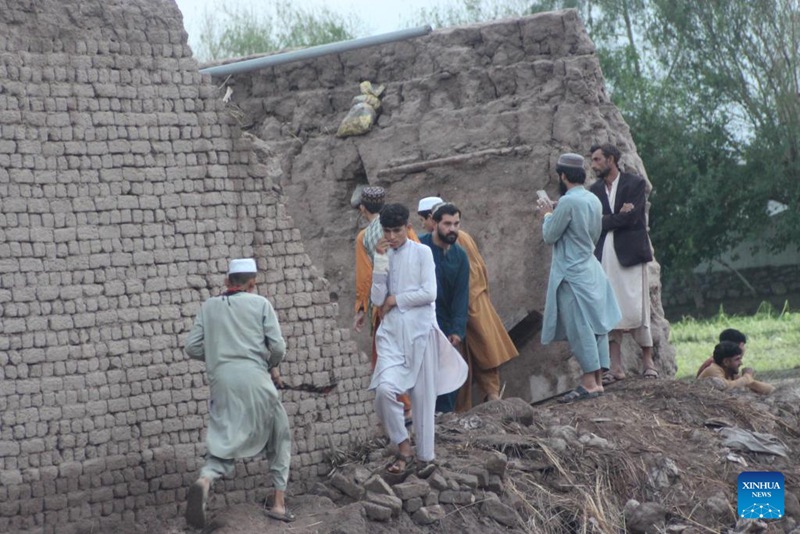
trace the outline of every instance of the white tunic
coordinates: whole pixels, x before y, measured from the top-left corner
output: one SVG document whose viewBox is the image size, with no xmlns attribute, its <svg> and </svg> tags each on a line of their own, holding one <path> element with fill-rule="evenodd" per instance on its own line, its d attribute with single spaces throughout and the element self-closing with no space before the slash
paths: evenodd
<svg viewBox="0 0 800 534">
<path fill-rule="evenodd" d="M 614 246 L 615 231 L 611 230 L 607 233 L 603 248 L 601 263 L 615 294 L 623 317 L 614 329 L 621 330 L 630 330 L 642 327 L 649 327 L 650 318 L 649 301 L 649 287 L 646 263 L 629 267 L 625 267 L 620 264 Z M 606 186 L 609 205 L 614 213 L 615 199 L 619 182 L 618 178 L 613 181 L 610 192 Z"/>
<path fill-rule="evenodd" d="M 448 341 L 437 325 L 435 313 L 435 303 L 437 292 L 434 261 L 429 247 L 407 240 L 401 247 L 389 250 L 389 274 L 374 272 L 371 299 L 375 306 L 381 306 L 388 295 L 394 295 L 398 304 L 383 317 L 376 336 L 378 358 L 369 389 L 374 389 L 383 382 L 390 382 L 402 391 L 413 389 L 425 358 L 437 358 L 434 381 L 437 395 L 448 393 L 457 389 L 466 381 L 468 369 L 464 359 Z"/>
</svg>

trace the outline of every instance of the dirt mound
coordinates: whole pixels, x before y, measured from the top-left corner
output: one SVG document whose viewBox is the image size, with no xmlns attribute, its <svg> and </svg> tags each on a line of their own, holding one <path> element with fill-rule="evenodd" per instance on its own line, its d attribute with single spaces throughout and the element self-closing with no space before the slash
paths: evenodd
<svg viewBox="0 0 800 534">
<path fill-rule="evenodd" d="M 800 469 L 796 460 L 800 445 L 800 382 L 785 382 L 772 397 L 760 398 L 747 393 L 729 395 L 692 382 L 627 380 L 610 387 L 602 398 L 562 406 L 552 400 L 532 407 L 516 398 L 488 403 L 466 413 L 440 416 L 437 429 L 437 468 L 431 472 L 416 472 L 391 480 L 383 472 L 391 453 L 379 438 L 349 451 L 331 451 L 332 471 L 308 495 L 294 495 L 289 503 L 299 519 L 289 526 L 266 518 L 260 505 L 242 504 L 214 513 L 207 532 L 229 533 L 292 532 L 336 533 L 433 532 L 489 533 L 510 531 L 546 533 L 583 532 L 792 532 L 800 521 L 800 506 L 791 490 L 800 486 Z M 782 471 L 786 480 L 786 517 L 779 521 L 766 523 L 736 521 L 737 475 L 744 471 Z M 754 436 L 753 445 L 767 443 L 774 447 L 771 453 L 751 451 L 744 436 Z M 741 439 L 724 441 L 734 432 Z"/>
</svg>

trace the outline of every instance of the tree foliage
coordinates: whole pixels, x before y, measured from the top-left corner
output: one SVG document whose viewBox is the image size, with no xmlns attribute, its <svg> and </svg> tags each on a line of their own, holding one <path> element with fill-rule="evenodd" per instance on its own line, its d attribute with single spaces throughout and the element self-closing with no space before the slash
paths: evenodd
<svg viewBox="0 0 800 534">
<path fill-rule="evenodd" d="M 200 48 L 197 52 L 198 57 L 207 60 L 245 56 L 285 49 L 307 47 L 354 38 L 359 21 L 352 15 L 343 15 L 332 11 L 327 8 L 308 10 L 288 0 L 278 0 L 263 3 L 258 7 L 245 7 L 241 4 L 225 5 L 222 10 L 213 12 L 206 10 L 199 38 Z"/>
<path fill-rule="evenodd" d="M 503 5 L 520 14 L 567 8 L 577 9 L 594 42 L 611 96 L 627 121 L 654 188 L 650 216 L 652 240 L 666 273 L 691 269 L 702 261 L 715 259 L 743 239 L 760 236 L 768 225 L 773 231 L 763 245 L 775 251 L 800 242 L 800 201 L 800 8 L 797 0 L 538 0 L 522 10 L 511 0 Z M 464 8 L 456 15 L 439 9 L 432 21 L 442 26 L 497 17 L 477 18 L 485 13 L 507 12 L 501 5 L 477 0 L 460 0 Z M 787 204 L 791 209 L 771 219 L 764 212 L 768 198 Z"/>
<path fill-rule="evenodd" d="M 429 24 L 435 28 L 463 25 L 503 18 L 523 16 L 531 13 L 531 2 L 526 0 L 449 0 L 451 1 L 434 4 L 429 7 L 420 9 L 408 19 L 407 24 L 413 26 Z"/>
</svg>

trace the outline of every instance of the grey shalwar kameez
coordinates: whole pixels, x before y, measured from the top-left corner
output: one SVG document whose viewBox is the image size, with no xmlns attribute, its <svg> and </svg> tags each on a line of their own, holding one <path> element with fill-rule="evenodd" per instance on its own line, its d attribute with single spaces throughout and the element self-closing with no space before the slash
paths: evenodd
<svg viewBox="0 0 800 534">
<path fill-rule="evenodd" d="M 191 358 L 205 361 L 210 384 L 209 425 L 207 436 L 208 459 L 199 476 L 213 479 L 233 473 L 233 459 L 250 457 L 264 451 L 268 459 L 275 489 L 286 490 L 291 457 L 291 435 L 287 416 L 269 372 L 270 368 L 278 365 L 284 356 L 286 347 L 275 312 L 270 302 L 262 296 L 246 292 L 236 292 L 229 295 L 211 298 L 204 303 L 187 338 L 185 350 Z"/>
</svg>

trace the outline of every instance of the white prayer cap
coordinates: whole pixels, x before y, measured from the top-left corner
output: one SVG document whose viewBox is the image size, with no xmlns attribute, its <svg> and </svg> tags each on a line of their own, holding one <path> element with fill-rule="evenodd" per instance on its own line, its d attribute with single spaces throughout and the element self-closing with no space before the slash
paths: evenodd
<svg viewBox="0 0 800 534">
<path fill-rule="evenodd" d="M 430 197 L 426 197 L 420 200 L 418 206 L 418 212 L 431 211 L 435 206 L 444 202 L 440 197 L 432 196 Z"/>
<path fill-rule="evenodd" d="M 247 273 L 257 273 L 256 263 L 254 259 L 246 258 L 242 259 L 236 259 L 230 260 L 228 274 Z"/>
</svg>

